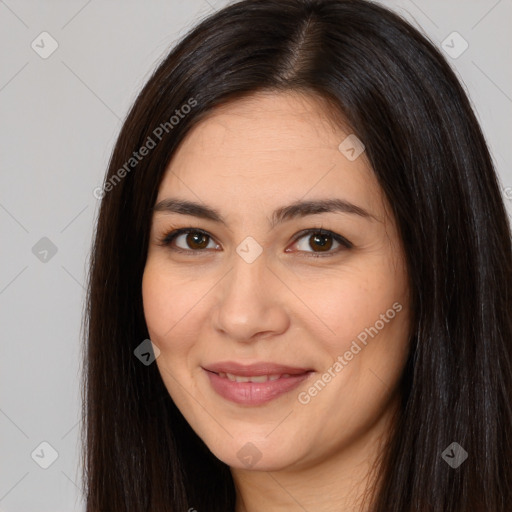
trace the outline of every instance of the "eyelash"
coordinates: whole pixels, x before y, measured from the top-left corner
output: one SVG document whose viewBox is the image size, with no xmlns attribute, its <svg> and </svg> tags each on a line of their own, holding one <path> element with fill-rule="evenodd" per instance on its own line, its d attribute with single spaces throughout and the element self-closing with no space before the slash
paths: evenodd
<svg viewBox="0 0 512 512">
<path fill-rule="evenodd" d="M 336 250 L 324 253 L 318 253 L 307 251 L 298 251 L 300 252 L 304 252 L 308 255 L 305 257 L 311 257 L 315 258 L 332 256 L 342 251 L 344 246 L 345 249 L 349 249 L 353 247 L 352 243 L 340 235 L 331 231 L 320 228 L 310 228 L 299 232 L 294 239 L 293 244 L 295 244 L 302 238 L 308 235 L 316 234 L 323 235 L 329 235 L 343 247 Z M 198 228 L 193 228 L 182 228 L 173 230 L 164 234 L 162 238 L 159 241 L 159 245 L 165 247 L 169 246 L 173 242 L 175 238 L 182 234 L 196 233 L 204 235 L 213 241 L 213 237 L 207 232 Z M 195 250 L 191 249 L 187 250 L 180 248 L 173 247 L 171 250 L 177 252 L 186 254 L 201 253 L 208 249 L 203 249 Z"/>
</svg>

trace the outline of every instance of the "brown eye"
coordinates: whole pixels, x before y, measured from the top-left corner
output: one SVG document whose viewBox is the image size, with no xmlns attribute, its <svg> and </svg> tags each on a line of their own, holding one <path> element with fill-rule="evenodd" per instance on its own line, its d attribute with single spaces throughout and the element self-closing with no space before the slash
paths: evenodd
<svg viewBox="0 0 512 512">
<path fill-rule="evenodd" d="M 310 256 L 316 257 L 321 256 L 330 256 L 338 253 L 353 246 L 350 242 L 340 235 L 323 229 L 311 229 L 301 232 L 302 236 L 299 236 L 295 241 L 294 246 L 296 245 L 299 252 L 303 252 Z"/>
<path fill-rule="evenodd" d="M 167 246 L 171 246 L 172 249 L 177 251 L 192 252 L 200 252 L 211 248 L 215 249 L 217 246 L 213 241 L 210 235 L 200 230 L 183 228 L 173 231 L 167 234 L 161 241 L 161 245 Z M 214 247 L 208 247 L 211 242 Z"/>
<path fill-rule="evenodd" d="M 333 236 L 326 234 L 314 234 L 309 237 L 309 245 L 312 249 L 319 248 L 320 253 L 321 252 L 327 251 L 332 247 L 333 243 Z"/>
<path fill-rule="evenodd" d="M 189 232 L 185 238 L 186 244 L 189 248 L 194 249 L 203 249 L 207 247 L 208 243 L 208 236 L 202 233 L 196 232 Z"/>
</svg>

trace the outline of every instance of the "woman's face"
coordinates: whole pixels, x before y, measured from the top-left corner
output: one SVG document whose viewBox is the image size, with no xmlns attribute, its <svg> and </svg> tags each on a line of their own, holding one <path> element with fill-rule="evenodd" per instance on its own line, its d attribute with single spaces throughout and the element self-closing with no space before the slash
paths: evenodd
<svg viewBox="0 0 512 512">
<path fill-rule="evenodd" d="M 145 317 L 151 339 L 161 352 L 155 361 L 169 393 L 187 421 L 217 457 L 234 468 L 273 470 L 306 466 L 361 446 L 381 432 L 397 402 L 397 384 L 407 357 L 409 318 L 408 281 L 400 239 L 388 206 L 364 155 L 348 131 L 332 125 L 320 100 L 294 93 L 259 93 L 249 98 L 226 104 L 196 125 L 176 151 L 158 192 L 142 286 Z M 163 241 L 173 229 L 190 228 L 189 232 Z M 179 208 L 176 200 L 197 203 L 196 208 Z M 330 208 L 312 204 L 319 201 L 331 201 Z"/>
</svg>

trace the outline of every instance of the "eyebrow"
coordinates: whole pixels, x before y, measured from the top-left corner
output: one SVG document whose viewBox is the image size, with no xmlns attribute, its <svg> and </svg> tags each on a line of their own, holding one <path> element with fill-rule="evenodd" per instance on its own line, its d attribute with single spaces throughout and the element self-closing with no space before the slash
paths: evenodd
<svg viewBox="0 0 512 512">
<path fill-rule="evenodd" d="M 369 220 L 372 219 L 378 220 L 376 217 L 362 208 L 351 203 L 345 200 L 335 198 L 333 199 L 324 199 L 305 201 L 297 201 L 288 205 L 279 208 L 274 211 L 270 220 L 272 228 L 279 224 L 294 218 L 323 213 L 347 213 L 356 215 Z M 226 225 L 227 223 L 219 212 L 215 209 L 196 202 L 174 198 L 166 198 L 157 203 L 152 209 L 154 212 L 175 213 L 189 215 L 214 221 Z"/>
</svg>

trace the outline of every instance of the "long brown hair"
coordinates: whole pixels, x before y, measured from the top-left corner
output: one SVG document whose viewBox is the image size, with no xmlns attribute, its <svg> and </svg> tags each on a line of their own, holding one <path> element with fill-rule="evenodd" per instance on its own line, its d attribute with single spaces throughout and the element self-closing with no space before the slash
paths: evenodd
<svg viewBox="0 0 512 512">
<path fill-rule="evenodd" d="M 361 139 L 380 185 L 393 209 L 407 258 L 414 318 L 409 358 L 403 373 L 401 410 L 380 470 L 383 484 L 372 505 L 373 512 L 507 512 L 512 505 L 512 322 L 512 256 L 510 227 L 487 146 L 464 90 L 438 50 L 404 20 L 383 7 L 361 0 L 244 0 L 222 9 L 200 23 L 169 53 L 140 93 L 124 123 L 113 152 L 104 185 L 90 267 L 84 358 L 84 484 L 88 512 L 196 511 L 221 512 L 234 511 L 235 491 L 229 468 L 213 456 L 184 419 L 167 392 L 155 364 L 143 365 L 133 352 L 148 337 L 142 306 L 141 283 L 146 257 L 152 209 L 165 168 L 187 132 L 217 105 L 260 90 L 303 91 L 323 98 L 350 123 L 352 131 Z M 455 441 L 468 453 L 468 461 L 453 469 L 440 454 Z"/>
</svg>

